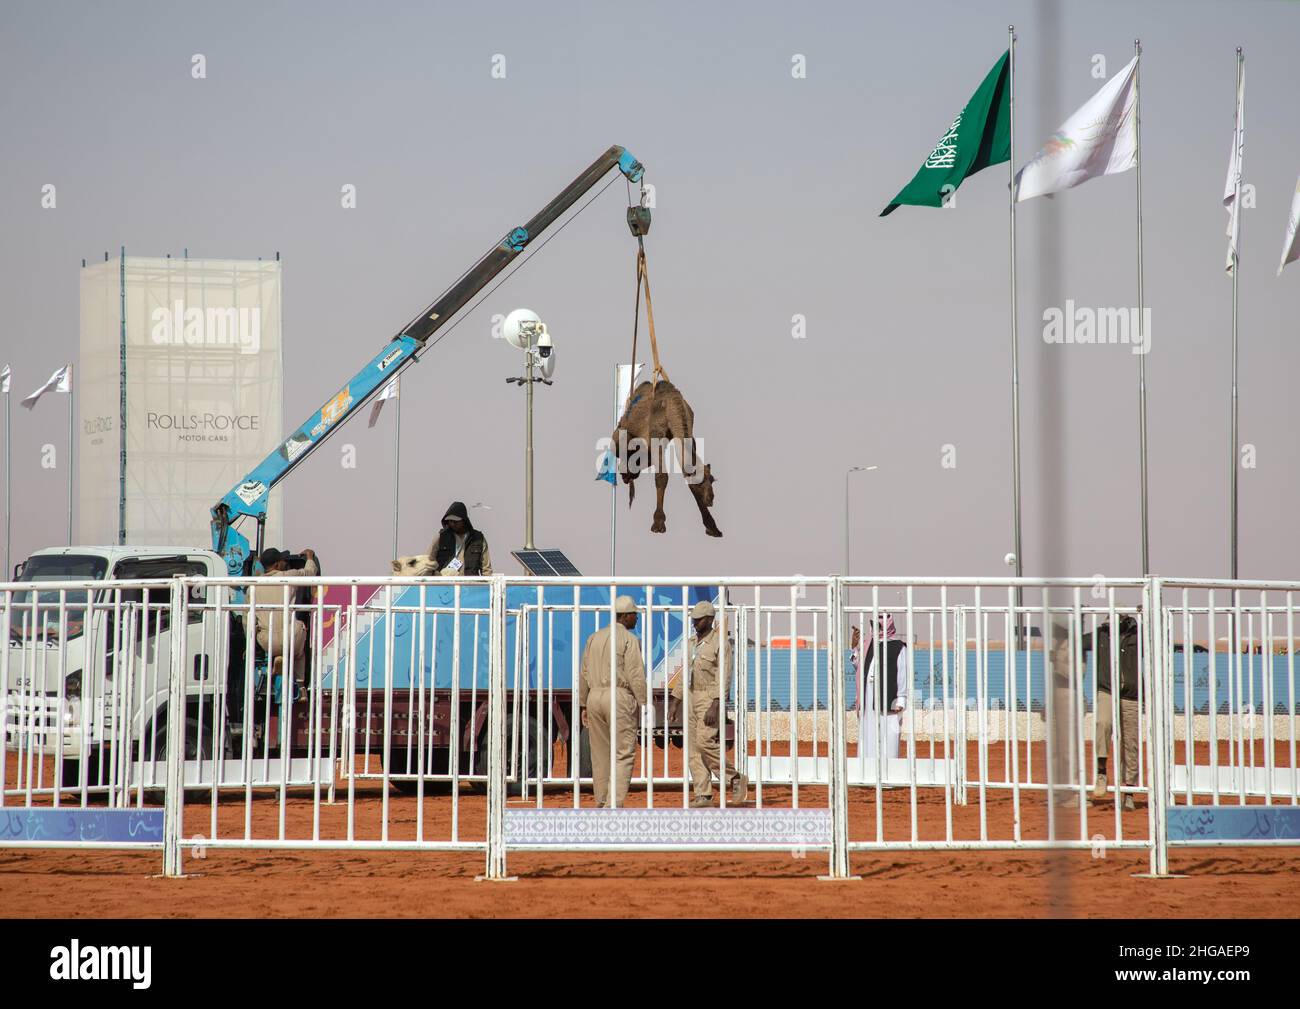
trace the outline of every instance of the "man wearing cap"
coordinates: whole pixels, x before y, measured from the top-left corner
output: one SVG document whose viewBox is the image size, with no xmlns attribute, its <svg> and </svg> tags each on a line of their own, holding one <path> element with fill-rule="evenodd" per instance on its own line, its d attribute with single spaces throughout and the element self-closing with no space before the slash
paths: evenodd
<svg viewBox="0 0 1300 1009">
<path fill-rule="evenodd" d="M 689 702 L 684 699 L 684 682 L 679 678 L 672 691 L 674 696 L 683 700 L 689 738 L 688 764 L 694 795 L 690 803 L 693 808 L 713 806 L 713 775 L 720 772 L 719 717 L 720 713 L 719 672 L 720 633 L 715 624 L 715 608 L 708 600 L 695 603 L 690 615 L 696 636 L 690 671 Z M 731 787 L 730 801 L 734 804 L 744 803 L 748 793 L 748 780 L 733 767 L 728 767 L 724 788 Z"/>
<path fill-rule="evenodd" d="M 615 623 L 592 633 L 584 646 L 577 691 L 582 723 L 590 731 L 593 790 L 597 806 L 609 805 L 610 749 L 610 721 L 615 720 L 616 776 L 613 805 L 620 808 L 624 805 L 630 782 L 639 726 L 639 707 L 646 704 L 645 668 L 642 660 L 640 639 L 633 633 L 639 615 L 632 597 L 621 595 L 615 600 Z M 615 678 L 611 684 L 611 664 L 614 668 Z"/>
</svg>

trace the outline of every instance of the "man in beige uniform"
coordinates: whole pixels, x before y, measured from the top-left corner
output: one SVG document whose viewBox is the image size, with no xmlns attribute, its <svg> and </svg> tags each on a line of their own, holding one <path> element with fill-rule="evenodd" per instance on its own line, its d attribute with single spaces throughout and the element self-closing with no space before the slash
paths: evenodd
<svg viewBox="0 0 1300 1009">
<path fill-rule="evenodd" d="M 637 606 L 630 596 L 619 596 L 615 602 L 615 623 L 592 634 L 585 644 L 580 669 L 578 695 L 582 724 L 589 728 L 594 796 L 599 807 L 609 803 L 611 705 L 616 710 L 616 780 L 613 806 L 623 807 L 628 792 L 639 729 L 639 707 L 645 705 L 647 699 L 640 639 L 633 632 L 637 622 Z M 611 650 L 617 685 L 611 685 Z"/>
<path fill-rule="evenodd" d="M 713 775 L 720 772 L 719 722 L 720 718 L 719 681 L 720 633 L 715 624 L 715 607 L 707 600 L 696 603 L 690 614 L 696 636 L 694 652 L 690 670 L 690 701 L 684 699 L 684 683 L 680 677 L 673 689 L 673 695 L 683 701 L 684 717 L 688 724 L 689 744 L 688 764 L 694 795 L 690 803 L 691 807 L 713 806 Z M 731 803 L 744 803 L 748 792 L 748 780 L 733 767 L 728 767 L 723 787 L 732 787 Z"/>
</svg>

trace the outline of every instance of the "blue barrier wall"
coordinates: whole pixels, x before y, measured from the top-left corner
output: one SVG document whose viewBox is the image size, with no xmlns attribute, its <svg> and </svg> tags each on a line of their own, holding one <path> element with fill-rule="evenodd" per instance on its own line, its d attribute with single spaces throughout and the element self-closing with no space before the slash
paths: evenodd
<svg viewBox="0 0 1300 1009">
<path fill-rule="evenodd" d="M 825 709 L 829 700 L 828 659 L 826 649 L 798 649 L 793 689 L 791 683 L 791 650 L 783 649 L 750 650 L 748 660 L 748 696 L 751 709 L 756 696 L 755 663 L 762 674 L 763 698 L 771 697 L 772 710 L 789 710 L 792 695 L 797 698 L 799 710 Z M 1300 714 L 1300 681 L 1292 693 L 1288 686 L 1288 656 L 1242 655 L 1240 684 L 1234 672 L 1229 683 L 1229 653 L 1214 654 L 1216 708 L 1221 714 L 1229 712 L 1229 686 L 1232 693 L 1232 710 L 1242 710 L 1253 701 L 1255 712 L 1264 713 L 1264 677 L 1271 667 L 1274 714 L 1285 714 L 1289 705 Z M 1016 658 L 1015 694 L 1017 710 L 1044 711 L 1045 705 L 1042 652 L 1018 652 Z M 943 650 L 921 648 L 914 651 L 914 694 L 922 707 L 932 697 L 938 701 L 943 695 Z M 1005 652 L 998 650 L 988 652 L 986 689 L 990 709 L 1007 709 L 1010 683 Z M 1191 705 L 1193 714 L 1207 714 L 1210 703 L 1210 653 L 1195 653 L 1191 658 Z M 1173 655 L 1174 712 L 1184 714 L 1186 706 L 1185 674 L 1186 657 L 1180 650 Z M 978 699 L 975 650 L 969 648 L 966 655 L 967 703 L 973 707 Z M 1084 682 L 1085 708 L 1091 709 L 1095 663 L 1089 652 Z M 955 690 L 956 652 L 949 649 L 949 694 Z M 851 676 L 846 684 L 846 703 L 852 708 L 857 690 Z"/>
</svg>

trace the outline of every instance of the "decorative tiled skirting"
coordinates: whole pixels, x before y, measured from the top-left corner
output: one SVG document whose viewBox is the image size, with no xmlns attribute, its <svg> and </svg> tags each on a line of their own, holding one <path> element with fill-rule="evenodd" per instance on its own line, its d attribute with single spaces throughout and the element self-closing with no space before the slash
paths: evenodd
<svg viewBox="0 0 1300 1009">
<path fill-rule="evenodd" d="M 664 808 L 582 809 L 558 808 L 506 809 L 504 823 L 506 844 L 571 846 L 581 845 L 689 846 L 694 845 L 789 845 L 793 847 L 829 845 L 831 836 L 831 817 L 829 809 L 760 809 L 744 807 L 727 809 L 674 809 Z"/>
</svg>

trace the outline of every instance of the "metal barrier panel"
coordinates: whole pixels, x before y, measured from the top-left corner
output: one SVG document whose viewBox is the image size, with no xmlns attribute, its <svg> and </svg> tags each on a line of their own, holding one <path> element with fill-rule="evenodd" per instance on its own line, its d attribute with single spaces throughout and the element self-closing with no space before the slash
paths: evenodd
<svg viewBox="0 0 1300 1009">
<path fill-rule="evenodd" d="M 171 642 L 172 587 L 167 581 L 149 580 L 112 582 L 72 580 L 31 585 L 12 584 L 0 589 L 0 622 L 7 644 L 0 656 L 0 701 L 3 705 L 4 748 L 0 750 L 0 805 L 85 807 L 93 800 L 110 808 L 144 805 L 144 788 L 133 771 L 140 763 L 158 760 L 163 730 L 156 714 L 164 705 L 172 656 Z"/>
<path fill-rule="evenodd" d="M 1297 627 L 1295 605 L 1299 582 L 1225 581 L 1190 579 L 1161 579 L 1165 675 L 1170 685 L 1165 717 L 1171 730 L 1166 743 L 1170 773 L 1167 799 L 1170 805 L 1218 807 L 1257 806 L 1267 821 L 1269 806 L 1300 806 L 1300 768 L 1297 764 L 1297 679 L 1295 657 Z M 1184 829 L 1170 844 L 1191 845 L 1231 841 L 1222 829 L 1201 834 Z M 1239 839 L 1243 843 L 1286 843 L 1286 836 L 1264 826 Z M 1255 818 L 1223 817 L 1223 823 L 1254 823 Z"/>
<path fill-rule="evenodd" d="M 512 786 L 503 821 L 509 849 L 666 849 L 805 850 L 830 848 L 829 739 L 823 730 L 802 740 L 799 726 L 811 724 L 813 699 L 828 688 L 827 637 L 833 627 L 830 579 L 643 579 L 611 583 L 608 579 L 506 578 L 506 671 Z M 587 643 L 615 621 L 615 601 L 626 594 L 636 605 L 635 646 L 640 654 L 646 705 L 620 686 L 595 703 L 601 713 L 583 726 L 579 692 Z M 718 679 L 697 690 L 692 679 L 707 667 L 689 614 L 701 599 L 714 603 Z M 593 765 L 618 768 L 620 757 L 630 763 L 627 795 L 620 809 L 595 809 Z M 596 669 L 588 656 L 589 688 L 609 693 L 615 670 Z M 812 759 L 818 772 L 801 778 L 801 760 Z M 716 726 L 707 726 L 708 708 L 716 703 Z M 616 803 L 616 787 L 606 790 L 606 806 Z M 743 791 L 744 810 L 734 809 Z"/>
<path fill-rule="evenodd" d="M 846 711 L 830 713 L 845 724 L 850 849 L 1153 848 L 1154 830 L 1149 763 L 1153 687 L 1141 603 L 1146 582 L 1139 579 L 1084 580 L 844 578 Z M 1099 781 L 1102 760 L 1106 760 L 1107 780 Z"/>
<path fill-rule="evenodd" d="M 40 843 L 40 809 L 165 811 L 168 841 L 149 833 L 150 847 L 164 847 L 166 872 L 178 872 L 182 857 L 223 848 L 396 848 L 486 850 L 485 773 L 473 770 L 487 712 L 486 693 L 467 679 L 480 625 L 486 635 L 488 579 L 346 581 L 345 604 L 324 602 L 329 580 L 289 577 L 233 579 L 181 576 L 166 580 L 102 580 L 0 586 L 0 618 L 9 644 L 0 661 L 4 740 L 0 755 L 0 804 L 25 810 L 3 843 Z M 156 823 L 137 816 L 130 834 L 139 841 Z M 86 830 L 107 831 L 115 819 L 90 816 Z M 466 597 L 483 594 L 483 606 Z"/>
</svg>

